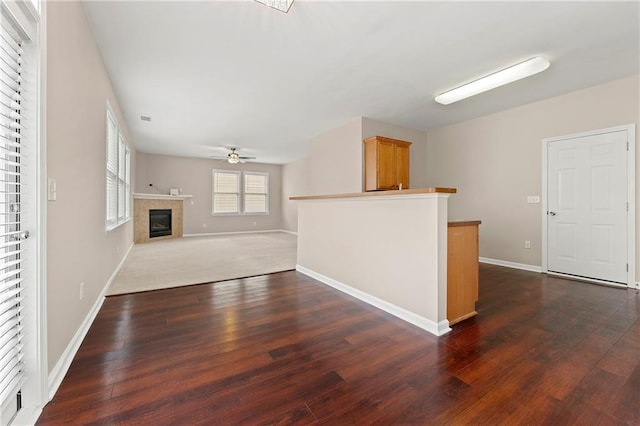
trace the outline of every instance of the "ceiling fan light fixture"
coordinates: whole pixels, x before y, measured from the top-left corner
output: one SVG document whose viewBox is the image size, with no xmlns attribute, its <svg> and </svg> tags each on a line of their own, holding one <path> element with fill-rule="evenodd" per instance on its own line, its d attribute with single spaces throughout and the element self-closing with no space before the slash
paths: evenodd
<svg viewBox="0 0 640 426">
<path fill-rule="evenodd" d="M 234 151 L 235 152 L 231 152 L 228 156 L 228 163 L 232 164 L 236 164 L 240 162 L 240 159 L 238 154 Z"/>
<path fill-rule="evenodd" d="M 281 11 L 285 13 L 287 13 L 292 4 L 294 0 L 254 0 L 256 1 L 263 4 Z"/>
<path fill-rule="evenodd" d="M 545 70 L 550 66 L 550 62 L 546 59 L 538 56 L 508 67 L 448 91 L 441 93 L 434 98 L 436 102 L 444 105 L 448 105 L 461 100 L 487 91 L 510 83 L 536 74 Z"/>
</svg>

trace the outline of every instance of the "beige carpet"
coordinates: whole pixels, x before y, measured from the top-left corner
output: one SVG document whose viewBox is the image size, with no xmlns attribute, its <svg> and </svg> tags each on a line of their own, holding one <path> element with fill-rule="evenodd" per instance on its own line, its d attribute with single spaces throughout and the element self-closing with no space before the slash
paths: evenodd
<svg viewBox="0 0 640 426">
<path fill-rule="evenodd" d="M 106 295 L 114 295 L 233 279 L 295 269 L 297 245 L 297 236 L 282 232 L 242 234 L 218 236 L 190 237 L 139 244 L 134 246 L 124 264 L 108 290 Z"/>
</svg>

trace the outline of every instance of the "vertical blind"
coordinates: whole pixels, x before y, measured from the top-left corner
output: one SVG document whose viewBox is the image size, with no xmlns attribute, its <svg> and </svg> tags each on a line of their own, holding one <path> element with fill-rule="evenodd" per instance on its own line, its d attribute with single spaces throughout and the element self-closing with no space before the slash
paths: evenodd
<svg viewBox="0 0 640 426">
<path fill-rule="evenodd" d="M 24 166 L 23 149 L 27 142 L 22 129 L 26 124 L 22 114 L 25 109 L 23 97 L 24 93 L 25 73 L 23 69 L 23 60 L 22 41 L 3 19 L 0 30 L 0 406 L 4 406 L 7 401 L 14 398 L 26 379 L 23 360 L 24 356 L 23 345 L 23 320 L 22 315 L 23 299 L 21 283 L 23 279 L 21 239 L 26 237 L 21 219 L 24 215 L 26 206 L 20 199 L 25 190 L 22 181 L 26 171 Z"/>
</svg>

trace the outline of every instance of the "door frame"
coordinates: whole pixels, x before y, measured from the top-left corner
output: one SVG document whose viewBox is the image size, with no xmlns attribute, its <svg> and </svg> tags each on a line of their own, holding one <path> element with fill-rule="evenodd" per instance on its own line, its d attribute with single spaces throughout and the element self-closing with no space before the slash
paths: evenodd
<svg viewBox="0 0 640 426">
<path fill-rule="evenodd" d="M 627 197 L 629 204 L 627 214 L 627 224 L 630 237 L 627 243 L 627 262 L 629 266 L 627 273 L 627 288 L 640 288 L 640 283 L 635 281 L 635 273 L 636 269 L 635 258 L 636 237 L 635 224 L 635 209 L 636 205 L 635 196 L 636 157 L 635 150 L 636 141 L 635 132 L 635 124 L 625 125 L 543 139 L 542 144 L 542 206 L 541 210 L 542 222 L 542 272 L 554 275 L 575 278 L 575 276 L 548 271 L 548 218 L 547 214 L 548 208 L 548 143 L 553 142 L 621 131 L 627 131 L 628 138 L 627 169 Z M 615 286 L 621 286 L 611 282 L 596 279 L 580 278 L 585 281 Z"/>
</svg>

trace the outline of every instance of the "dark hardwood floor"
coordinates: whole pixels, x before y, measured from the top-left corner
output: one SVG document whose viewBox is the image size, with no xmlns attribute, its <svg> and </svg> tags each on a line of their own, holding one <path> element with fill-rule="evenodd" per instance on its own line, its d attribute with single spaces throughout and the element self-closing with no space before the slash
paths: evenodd
<svg viewBox="0 0 640 426">
<path fill-rule="evenodd" d="M 38 424 L 217 424 L 411 424 L 476 425 L 521 424 L 640 425 L 640 293 L 565 280 L 539 274 L 481 264 L 479 316 L 454 326 L 453 332 L 439 338 L 298 273 L 288 272 L 253 278 L 107 298 L 53 400 L 45 408 Z"/>
</svg>

